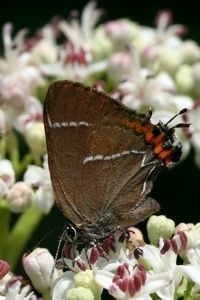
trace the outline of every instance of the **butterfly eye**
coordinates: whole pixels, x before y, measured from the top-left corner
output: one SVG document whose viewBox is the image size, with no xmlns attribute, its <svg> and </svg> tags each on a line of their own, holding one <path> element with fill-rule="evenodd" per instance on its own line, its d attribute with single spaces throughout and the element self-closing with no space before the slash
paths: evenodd
<svg viewBox="0 0 200 300">
<path fill-rule="evenodd" d="M 164 141 L 163 145 L 163 149 L 166 150 L 170 150 L 171 149 L 173 145 L 171 141 L 172 140 L 168 140 Z"/>
<path fill-rule="evenodd" d="M 65 230 L 67 239 L 73 241 L 76 239 L 76 229 L 72 226 L 66 226 L 66 229 Z"/>
</svg>

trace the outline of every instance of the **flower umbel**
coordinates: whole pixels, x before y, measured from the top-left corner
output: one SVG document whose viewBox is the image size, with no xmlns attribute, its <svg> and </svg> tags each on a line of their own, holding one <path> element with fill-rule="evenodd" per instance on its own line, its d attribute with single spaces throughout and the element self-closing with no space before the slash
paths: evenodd
<svg viewBox="0 0 200 300">
<path fill-rule="evenodd" d="M 158 246 L 154 246 L 144 242 L 141 246 L 139 246 L 140 251 L 135 248 L 126 247 L 129 245 L 126 240 L 123 243 L 119 242 L 119 233 L 114 236 L 115 240 L 115 245 L 114 249 L 109 251 L 107 256 L 101 256 L 102 252 L 94 263 L 88 264 L 88 259 L 91 252 L 91 248 L 87 250 L 88 254 L 86 257 L 84 249 L 81 254 L 73 258 L 70 265 L 70 259 L 63 258 L 63 262 L 68 266 L 73 269 L 73 265 L 75 272 L 69 271 L 64 272 L 56 281 L 52 291 L 53 299 L 64 299 L 65 295 L 74 295 L 75 291 L 78 293 L 78 287 L 86 288 L 90 290 L 95 299 L 99 299 L 103 288 L 116 299 L 154 299 L 155 294 L 160 299 L 172 299 L 184 296 L 180 292 L 183 280 L 186 284 L 186 290 L 188 282 L 188 289 L 191 282 L 195 285 L 197 291 L 200 283 L 200 274 L 198 252 L 198 248 L 199 244 L 197 235 L 196 243 L 187 251 L 187 241 L 190 237 L 190 233 L 186 235 L 182 230 L 177 233 L 174 232 L 170 239 L 164 240 L 160 235 L 160 241 Z"/>
<path fill-rule="evenodd" d="M 101 246 L 94 242 L 90 247 L 79 252 L 75 245 L 65 245 L 62 257 L 58 261 L 69 270 L 56 270 L 54 260 L 47 249 L 41 248 L 23 256 L 23 264 L 27 275 L 30 279 L 30 285 L 19 276 L 12 273 L 16 268 L 31 236 L 44 216 L 49 214 L 54 204 L 54 200 L 47 160 L 43 118 L 43 103 L 47 88 L 53 80 L 67 79 L 103 89 L 109 94 L 127 106 L 142 112 L 152 110 L 152 123 L 161 121 L 165 124 L 174 115 L 186 107 L 188 111 L 178 117 L 177 123 L 190 123 L 190 127 L 177 128 L 177 135 L 182 145 L 183 154 L 180 163 L 190 155 L 194 158 L 194 163 L 198 170 L 200 166 L 200 48 L 197 42 L 183 37 L 187 29 L 185 25 L 173 24 L 173 14 L 167 10 L 159 11 L 155 19 L 155 27 L 144 26 L 128 19 L 111 20 L 101 23 L 102 10 L 97 7 L 95 2 L 89 2 L 83 10 L 81 17 L 74 16 L 69 20 L 56 17 L 40 28 L 31 36 L 27 37 L 28 29 L 23 28 L 14 34 L 14 24 L 6 23 L 2 29 L 2 52 L 0 58 L 0 232 L 0 300 L 31 300 L 40 299 L 71 300 L 78 299 L 97 300 L 101 299 L 103 290 L 116 299 L 158 299 L 169 300 L 184 297 L 188 299 L 198 299 L 200 288 L 200 236 L 199 225 L 181 223 L 175 227 L 175 221 L 164 216 L 153 216 L 147 223 L 148 242 L 140 235 L 134 241 L 134 228 L 130 230 L 129 238 L 121 242 L 118 234 L 110 236 Z M 32 292 L 31 285 L 38 291 L 39 297 Z"/>
</svg>

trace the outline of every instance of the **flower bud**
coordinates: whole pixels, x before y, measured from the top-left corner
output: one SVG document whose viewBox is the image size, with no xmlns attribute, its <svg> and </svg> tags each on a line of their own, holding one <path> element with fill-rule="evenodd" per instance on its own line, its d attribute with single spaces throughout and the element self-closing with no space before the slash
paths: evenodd
<svg viewBox="0 0 200 300">
<path fill-rule="evenodd" d="M 1 159 L 3 160 L 0 160 L 0 197 L 4 196 L 4 195 L 8 190 L 8 189 L 15 181 L 15 173 L 12 164 L 9 160 L 5 159 Z"/>
<path fill-rule="evenodd" d="M 197 43 L 191 40 L 187 40 L 189 41 L 185 41 L 182 45 L 181 52 L 182 57 L 183 55 L 183 59 L 184 63 L 191 64 L 192 64 L 197 61 L 199 61 L 200 57 L 200 49 Z"/>
<path fill-rule="evenodd" d="M 33 192 L 31 188 L 24 182 L 16 182 L 8 192 L 7 195 L 8 204 L 11 211 L 15 213 L 19 213 L 23 212 L 32 204 L 33 196 Z"/>
<path fill-rule="evenodd" d="M 124 52 L 117 52 L 111 56 L 108 62 L 108 74 L 112 81 L 115 82 L 119 82 L 132 74 L 134 68 L 134 64 L 133 57 L 130 53 Z"/>
<path fill-rule="evenodd" d="M 87 269 L 86 271 L 82 271 L 78 273 L 74 276 L 75 286 L 77 287 L 81 287 L 92 291 L 93 295 L 96 295 L 95 298 L 96 299 L 98 299 L 97 294 L 99 296 L 101 293 L 102 289 L 99 285 L 98 286 L 94 280 L 92 271 Z"/>
<path fill-rule="evenodd" d="M 113 50 L 112 40 L 111 42 L 107 36 L 106 37 L 105 31 L 103 26 L 99 26 L 94 32 L 94 35 L 93 42 L 91 45 L 91 50 L 92 54 L 95 59 L 103 59 L 108 56 L 110 55 Z"/>
<path fill-rule="evenodd" d="M 73 288 L 68 290 L 66 294 L 66 299 L 69 300 L 94 300 L 95 298 L 91 290 L 87 288 L 81 287 L 76 287 L 78 288 Z"/>
<path fill-rule="evenodd" d="M 179 89 L 181 93 L 190 94 L 191 94 L 194 88 L 195 83 L 194 80 L 192 67 L 188 65 L 182 65 L 178 70 L 175 76 L 175 80 Z"/>
<path fill-rule="evenodd" d="M 137 24 L 127 19 L 120 19 L 122 20 L 112 21 L 108 22 L 105 26 L 105 31 L 107 36 L 111 38 L 114 42 L 119 45 L 121 42 L 122 44 L 126 43 L 134 38 L 135 35 L 138 34 L 139 28 Z"/>
<path fill-rule="evenodd" d="M 46 144 L 45 137 L 44 126 L 42 122 L 36 122 L 27 128 L 25 137 L 28 145 L 33 152 L 34 153 L 40 156 L 44 154 L 46 151 Z"/>
<path fill-rule="evenodd" d="M 23 257 L 22 261 L 24 269 L 27 274 L 31 280 L 33 285 L 38 292 L 44 293 L 48 291 L 51 287 L 53 281 L 57 278 L 58 274 L 58 270 L 54 268 L 54 259 L 48 250 L 44 248 L 36 248 L 34 251 L 29 254 L 25 254 Z"/>
<path fill-rule="evenodd" d="M 174 232 L 175 226 L 175 225 L 174 221 L 170 219 L 165 217 L 164 215 L 156 216 L 155 215 L 150 217 L 147 223 L 147 227 L 148 237 L 150 241 L 153 245 L 158 245 L 159 238 L 162 237 L 162 238 L 167 239 L 171 237 Z"/>
<path fill-rule="evenodd" d="M 160 53 L 160 54 L 153 67 L 154 71 L 157 73 L 158 73 L 165 70 L 167 72 L 172 75 L 174 75 L 174 74 L 181 65 L 182 63 L 182 58 L 179 53 L 180 52 L 167 49 L 163 49 Z"/>
</svg>

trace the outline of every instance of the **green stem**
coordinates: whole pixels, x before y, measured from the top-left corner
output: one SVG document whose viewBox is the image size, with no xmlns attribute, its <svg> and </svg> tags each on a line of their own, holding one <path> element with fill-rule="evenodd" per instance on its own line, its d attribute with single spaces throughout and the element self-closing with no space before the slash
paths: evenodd
<svg viewBox="0 0 200 300">
<path fill-rule="evenodd" d="M 4 201 L 5 200 L 1 199 L 0 210 L 0 258 L 3 259 L 6 251 L 5 242 L 6 241 L 9 234 L 9 230 L 10 218 L 10 212 L 6 206 Z"/>
<path fill-rule="evenodd" d="M 19 147 L 18 140 L 14 131 L 11 131 L 6 137 L 6 145 L 8 156 L 12 162 L 14 169 L 18 167 L 19 163 Z"/>
<path fill-rule="evenodd" d="M 25 170 L 29 164 L 33 162 L 33 155 L 31 153 L 27 153 L 23 158 L 23 160 L 19 162 L 21 163 L 19 164 L 15 164 L 16 175 L 17 179 Z"/>
<path fill-rule="evenodd" d="M 42 294 L 43 298 L 41 299 L 46 300 L 51 300 L 51 296 L 49 291 L 46 292 Z"/>
<path fill-rule="evenodd" d="M 192 289 L 193 285 L 195 284 L 190 281 L 188 281 L 187 284 L 187 288 L 184 294 L 184 298 L 183 299 L 185 300 L 190 299 L 192 291 Z"/>
<path fill-rule="evenodd" d="M 32 206 L 25 213 L 20 216 L 16 223 L 13 227 L 7 239 L 6 248 L 7 250 L 5 254 L 5 258 L 9 263 L 12 269 L 14 269 L 19 259 L 23 252 L 24 248 L 26 244 L 30 238 L 36 227 L 39 223 L 43 216 L 43 213 L 39 211 L 39 210 Z"/>
</svg>

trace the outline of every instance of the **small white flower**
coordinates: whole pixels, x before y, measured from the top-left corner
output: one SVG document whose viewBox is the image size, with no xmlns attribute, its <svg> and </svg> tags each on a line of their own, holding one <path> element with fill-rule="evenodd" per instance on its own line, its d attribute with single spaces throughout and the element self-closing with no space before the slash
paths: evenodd
<svg viewBox="0 0 200 300">
<path fill-rule="evenodd" d="M 57 63 L 58 55 L 58 51 L 59 47 L 56 40 L 56 35 L 57 27 L 59 23 L 59 19 L 55 21 L 55 25 L 53 21 L 49 23 L 39 30 L 39 38 L 36 37 L 32 44 L 30 51 L 32 55 L 32 59 L 36 62 L 37 62 L 40 67 L 44 64 L 52 64 Z"/>
<path fill-rule="evenodd" d="M 177 233 L 181 231 L 182 233 L 183 231 L 187 238 L 187 246 L 186 250 L 190 250 L 188 249 L 195 247 L 197 242 L 200 240 L 200 231 L 197 225 L 195 225 L 192 223 L 180 223 L 176 228 L 175 232 Z"/>
<path fill-rule="evenodd" d="M 25 134 L 26 130 L 27 132 L 28 127 L 30 127 L 36 122 L 41 122 L 43 119 L 43 108 L 41 103 L 37 98 L 33 96 L 29 96 L 25 105 L 23 113 L 22 113 L 15 119 L 14 120 L 13 124 L 14 126 L 20 133 Z"/>
<path fill-rule="evenodd" d="M 10 161 L 6 159 L 2 159 L 4 160 L 0 160 L 0 197 L 4 196 L 8 190 L 15 181 L 15 172 L 13 167 L 11 161 Z"/>
<path fill-rule="evenodd" d="M 37 298 L 33 291 L 31 291 L 31 287 L 28 285 L 22 287 L 22 284 L 20 279 L 13 277 L 7 283 L 5 291 L 1 297 L 0 295 L 0 299 L 3 300 L 37 300 Z"/>
<path fill-rule="evenodd" d="M 170 277 L 168 273 L 164 272 L 164 270 L 160 271 L 159 274 L 152 274 L 146 271 L 145 271 L 144 267 L 137 262 L 133 255 L 129 256 L 128 251 L 125 252 L 122 247 L 118 253 L 118 259 L 112 261 L 107 263 L 104 267 L 94 271 L 95 280 L 96 280 L 98 284 L 107 289 L 109 293 L 118 299 L 151 299 L 151 294 L 156 292 L 163 288 L 170 283 Z M 143 250 L 143 247 L 140 248 Z"/>
<path fill-rule="evenodd" d="M 119 84 L 117 91 L 123 103 L 128 106 L 134 109 L 139 109 L 151 107 L 154 112 L 161 110 L 170 111 L 168 112 L 176 113 L 180 110 L 184 108 L 190 108 L 193 104 L 193 100 L 189 96 L 181 95 L 175 95 L 176 88 L 172 78 L 166 73 L 162 72 L 153 78 L 147 69 L 138 69 L 138 72 L 135 71 L 135 75 L 123 82 Z"/>
<path fill-rule="evenodd" d="M 193 108 L 192 106 L 185 115 L 185 119 L 188 124 L 190 124 L 190 127 L 185 129 L 183 133 L 185 134 L 185 142 L 183 137 L 184 144 L 188 144 L 188 148 L 191 148 L 191 145 L 194 149 L 194 153 L 195 152 L 194 156 L 195 158 L 195 162 L 197 166 L 200 166 L 200 116 L 200 102 L 198 99 L 195 103 L 194 101 Z"/>
<path fill-rule="evenodd" d="M 185 277 L 190 280 L 194 280 L 194 282 L 199 283 L 200 273 L 197 267 L 193 266 L 190 264 L 183 265 L 181 264 L 177 265 L 177 254 L 171 248 L 163 254 L 161 254 L 160 250 L 163 246 L 162 238 L 160 244 L 160 249 L 155 247 L 151 245 L 146 245 L 142 248 L 143 250 L 143 258 L 146 259 L 151 267 L 149 274 L 159 274 L 163 272 L 167 274 L 169 281 L 167 285 L 157 291 L 156 292 L 161 299 L 165 300 L 174 298 L 174 294 L 177 288 L 181 282 L 182 278 Z M 175 237 L 176 240 L 177 240 L 177 247 L 179 247 L 180 239 Z M 174 242 L 176 243 L 175 239 Z"/>
<path fill-rule="evenodd" d="M 54 285 L 52 289 L 52 300 L 57 300 L 57 299 L 61 300 L 65 300 L 66 298 L 66 296 L 67 290 L 72 288 L 73 287 L 74 287 L 73 279 L 74 277 L 74 273 L 70 271 L 67 271 L 54 282 Z"/>
<path fill-rule="evenodd" d="M 44 157 L 43 167 L 41 167 L 33 165 L 29 165 L 24 175 L 24 181 L 31 186 L 35 188 L 35 194 L 33 200 L 33 202 L 38 208 L 40 210 L 46 214 L 49 213 L 49 212 L 52 207 L 54 203 L 54 198 L 51 183 L 50 177 L 47 160 L 47 156 Z"/>
<path fill-rule="evenodd" d="M 72 23 L 64 22 L 66 21 L 61 22 L 60 27 L 61 30 L 70 41 L 75 45 L 79 47 L 85 47 L 83 48 L 88 49 L 90 48 L 90 44 L 92 40 L 93 34 L 93 29 L 95 26 L 101 15 L 102 14 L 100 9 L 96 9 L 96 3 L 92 1 L 87 4 L 83 10 L 81 20 L 79 25 L 79 21 L 75 19 L 70 22 Z"/>
<path fill-rule="evenodd" d="M 106 59 L 96 60 L 93 56 L 94 53 L 93 48 L 93 43 L 95 43 L 94 36 L 94 29 L 97 22 L 101 14 L 100 10 L 96 8 L 95 2 L 89 2 L 83 10 L 82 15 L 80 22 L 76 19 L 74 19 L 70 22 L 62 21 L 60 23 L 60 29 L 63 33 L 67 39 L 67 42 L 60 48 L 59 55 L 65 69 L 65 73 L 64 76 L 72 80 L 84 81 L 90 76 L 94 74 L 100 73 L 105 71 L 107 64 Z"/>
<path fill-rule="evenodd" d="M 7 120 L 14 124 L 15 120 L 23 111 L 26 105 L 27 100 L 36 87 L 39 83 L 41 79 L 41 75 L 39 69 L 35 64 L 31 64 L 31 53 L 25 50 L 25 38 L 26 30 L 21 30 L 12 40 L 11 36 L 12 30 L 12 25 L 8 23 L 4 25 L 3 32 L 4 57 L 0 59 L 0 79 L 1 83 L 0 85 L 1 101 L 4 105 L 4 109 L 7 115 Z"/>
<path fill-rule="evenodd" d="M 192 265 L 197 266 L 199 269 L 200 272 L 200 239 L 198 240 L 197 240 L 195 244 L 194 244 L 192 248 L 191 248 L 187 251 L 186 252 L 187 257 L 189 261 Z M 200 283 L 200 279 L 199 277 L 199 281 Z"/>
<path fill-rule="evenodd" d="M 19 96 L 27 96 L 28 91 L 30 91 L 39 83 L 40 73 L 38 69 L 34 66 L 30 64 L 31 57 L 30 53 L 25 51 L 25 38 L 26 30 L 19 31 L 15 38 L 12 40 L 11 36 L 12 30 L 12 26 L 10 23 L 6 23 L 3 29 L 4 55 L 5 58 L 0 60 L 0 66 L 1 76 L 0 74 L 1 82 L 1 89 L 4 96 L 5 93 L 5 98 L 15 98 L 19 91 Z M 17 91 L 17 84 L 23 89 L 21 93 L 19 88 Z M 6 89 L 6 83 L 9 86 Z M 21 100 L 26 101 L 22 97 Z"/>
</svg>

